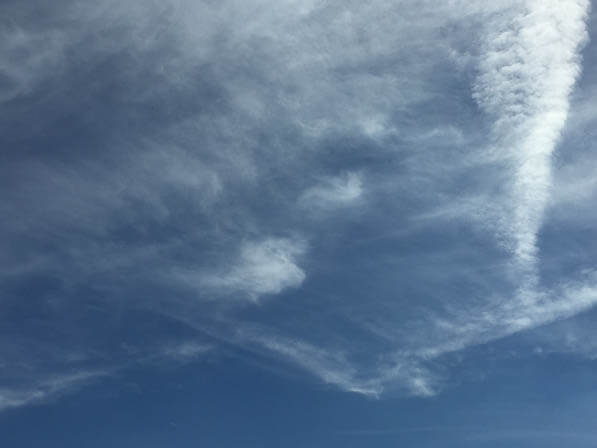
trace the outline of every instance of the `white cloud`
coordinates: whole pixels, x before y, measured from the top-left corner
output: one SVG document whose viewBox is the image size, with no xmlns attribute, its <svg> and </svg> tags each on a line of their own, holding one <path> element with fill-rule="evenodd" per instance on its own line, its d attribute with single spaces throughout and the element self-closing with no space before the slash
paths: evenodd
<svg viewBox="0 0 597 448">
<path fill-rule="evenodd" d="M 4 410 L 41 402 L 55 398 L 57 396 L 75 391 L 81 387 L 101 377 L 109 374 L 109 372 L 103 371 L 82 371 L 71 374 L 65 374 L 50 376 L 31 385 L 21 388 L 17 387 L 13 388 L 0 388 L 0 411 Z"/>
<path fill-rule="evenodd" d="M 434 359 L 444 354 L 461 350 L 474 345 L 482 344 L 559 320 L 568 318 L 589 309 L 597 304 L 597 272 L 588 272 L 579 280 L 564 284 L 551 291 L 533 292 L 533 300 L 525 300 L 493 297 L 494 306 L 490 308 L 485 306 L 463 312 L 459 312 L 449 320 L 436 320 L 432 324 L 442 329 L 439 338 L 429 344 L 422 344 L 415 354 L 423 359 Z"/>
<path fill-rule="evenodd" d="M 225 294 L 240 294 L 252 301 L 257 302 L 261 296 L 279 293 L 286 289 L 300 286 L 307 275 L 299 265 L 297 259 L 305 252 L 305 244 L 300 241 L 282 238 L 268 238 L 260 241 L 245 242 L 241 247 L 238 261 L 232 262 L 230 266 L 217 272 L 202 275 L 200 283 L 210 288 L 216 295 Z"/>
<path fill-rule="evenodd" d="M 597 273 L 592 272 L 585 275 L 581 280 L 563 285 L 556 290 L 541 294 L 541 299 L 522 305 L 516 300 L 494 298 L 496 305 L 491 309 L 484 308 L 472 309 L 467 312 L 459 311 L 448 320 L 428 320 L 420 324 L 426 328 L 425 334 L 417 340 L 418 347 L 408 350 L 397 350 L 389 363 L 376 366 L 354 364 L 332 350 L 312 346 L 301 341 L 285 340 L 279 337 L 262 337 L 255 339 L 266 348 L 286 357 L 325 381 L 345 390 L 378 397 L 386 390 L 396 389 L 409 395 L 425 397 L 436 395 L 441 389 L 442 383 L 433 369 L 425 367 L 426 364 L 435 362 L 444 355 L 460 351 L 470 347 L 494 341 L 504 337 L 573 316 L 597 305 Z M 574 341 L 574 351 L 580 352 L 579 343 Z M 435 335 L 428 330 L 433 327 L 439 330 Z"/>
<path fill-rule="evenodd" d="M 479 212 L 468 206 L 458 208 L 497 219 L 512 257 L 519 286 L 513 297 L 491 297 L 465 310 L 458 307 L 450 312 L 448 320 L 436 320 L 434 326 L 438 331 L 435 337 L 423 337 L 418 341 L 419 347 L 411 352 L 398 352 L 394 363 L 371 374 L 365 382 L 380 385 L 395 382 L 404 384 L 415 395 L 434 395 L 433 376 L 418 366 L 446 354 L 575 315 L 597 304 L 597 279 L 591 274 L 578 282 L 565 284 L 553 291 L 542 291 L 538 285 L 537 262 L 537 237 L 550 196 L 552 180 L 552 157 L 567 118 L 570 93 L 580 72 L 580 49 L 587 39 L 585 24 L 589 4 L 587 0 L 552 1 L 530 0 L 522 4 L 515 5 L 489 22 L 485 47 L 480 58 L 479 74 L 474 87 L 474 97 L 494 121 L 494 145 L 489 156 L 512 169 L 507 195 L 499 200 L 497 212 Z M 341 387 L 352 391 L 353 381 L 333 376 L 334 370 L 316 361 L 323 357 L 321 353 L 298 352 L 285 347 L 279 350 L 325 379 L 326 375 Z M 323 198 L 335 197 L 331 188 L 324 193 L 316 189 L 307 196 Z"/>
<path fill-rule="evenodd" d="M 580 49 L 587 39 L 585 24 L 589 4 L 588 0 L 528 0 L 491 23 L 479 67 L 480 73 L 475 85 L 474 97 L 495 121 L 494 126 L 498 157 L 513 168 L 513 176 L 510 188 L 510 204 L 504 211 L 507 215 L 505 221 L 515 262 L 533 284 L 536 279 L 537 236 L 550 195 L 551 183 L 551 159 L 568 114 L 570 93 L 580 72 Z"/>
<path fill-rule="evenodd" d="M 178 343 L 165 345 L 159 353 L 162 356 L 179 361 L 189 361 L 197 358 L 207 353 L 214 348 L 210 345 L 193 341 L 184 341 Z"/>
<path fill-rule="evenodd" d="M 350 172 L 341 176 L 326 178 L 322 180 L 316 185 L 305 190 L 299 200 L 299 204 L 306 208 L 327 209 L 352 204 L 360 198 L 363 192 L 363 185 L 362 176 L 358 173 Z"/>
<path fill-rule="evenodd" d="M 349 363 L 341 353 L 336 353 L 316 347 L 303 341 L 288 339 L 278 336 L 259 334 L 259 335 L 243 333 L 244 337 L 260 344 L 267 349 L 290 360 L 319 378 L 326 383 L 334 385 L 348 391 L 375 397 L 382 393 L 382 385 L 374 378 L 369 380 L 357 378 L 357 369 Z"/>
<path fill-rule="evenodd" d="M 431 218 L 476 214 L 479 221 L 499 220 L 520 276 L 522 286 L 514 297 L 491 297 L 470 308 L 459 303 L 445 320 L 421 319 L 419 344 L 406 354 L 393 345 L 397 353 L 391 366 L 367 365 L 354 359 L 352 341 L 345 341 L 344 351 L 308 343 L 310 334 L 303 334 L 305 340 L 263 336 L 252 338 L 268 350 L 290 360 L 330 384 L 375 397 L 388 384 L 396 384 L 414 395 L 428 396 L 438 391 L 437 378 L 422 365 L 448 352 L 459 350 L 578 313 L 596 303 L 592 277 L 552 292 L 541 291 L 536 284 L 537 237 L 551 190 L 551 159 L 569 110 L 568 97 L 580 70 L 579 49 L 585 39 L 584 19 L 589 2 L 545 0 L 494 2 L 449 1 L 439 6 L 434 2 L 387 2 L 334 4 L 290 0 L 286 2 L 180 2 L 157 23 L 155 10 L 140 2 L 126 3 L 109 2 L 90 12 L 80 7 L 89 29 L 117 20 L 133 33 L 132 61 L 140 61 L 144 51 L 158 48 L 163 35 L 176 36 L 164 59 L 156 58 L 169 88 L 197 84 L 197 66 L 223 80 L 221 96 L 235 112 L 233 118 L 209 112 L 209 121 L 194 117 L 174 124 L 132 157 L 130 164 L 117 168 L 64 171 L 26 167 L 29 189 L 15 199 L 5 214 L 24 219 L 19 205 L 33 203 L 22 235 L 37 234 L 41 226 L 58 221 L 46 235 L 67 235 L 72 227 L 108 235 L 114 213 L 138 202 L 152 206 L 151 218 L 185 232 L 175 249 L 194 241 L 176 215 L 186 205 L 194 212 L 182 218 L 193 220 L 200 214 L 192 205 L 206 210 L 233 189 L 244 190 L 249 183 L 231 185 L 241 176 L 252 179 L 251 188 L 269 182 L 262 173 L 287 173 L 280 166 L 303 150 L 284 140 L 285 129 L 299 130 L 303 139 L 359 134 L 381 146 L 383 137 L 392 136 L 414 146 L 455 146 L 467 143 L 466 129 L 450 123 L 420 125 L 429 132 L 404 130 L 393 119 L 420 102 L 434 100 L 429 73 L 435 70 L 437 52 L 453 49 L 436 49 L 439 38 L 431 32 L 461 15 L 479 14 L 490 17 L 474 97 L 494 121 L 495 158 L 511 168 L 509 193 L 495 198 L 501 215 L 484 211 L 488 196 L 479 194 L 457 203 L 450 201 Z M 208 296 L 239 297 L 253 301 L 300 286 L 307 277 L 300 259 L 307 249 L 302 241 L 274 237 L 243 242 L 237 253 L 210 270 L 178 271 L 168 281 L 189 284 Z M 36 86 L 41 68 L 52 68 L 62 60 L 61 35 L 48 34 L 49 40 L 15 30 L 0 48 L 9 52 L 33 49 L 20 65 L 0 65 L 17 87 L 4 94 L 9 99 Z M 353 170 L 341 176 L 322 178 L 300 195 L 297 204 L 307 210 L 324 211 L 359 204 L 365 192 L 363 176 Z M 101 264 L 117 271 L 123 265 L 144 265 L 144 279 L 179 260 L 156 241 L 157 250 L 142 242 L 142 250 L 124 245 L 114 254 L 107 249 L 82 252 L 75 265 Z M 38 401 L 80 384 L 85 378 L 67 377 L 40 383 L 39 388 L 0 392 L 0 409 Z M 236 222 L 245 211 L 234 210 L 233 218 L 215 216 L 223 208 L 206 213 L 201 243 L 213 236 L 227 240 L 255 225 Z M 192 359 L 210 349 L 202 344 L 187 342 L 164 347 L 160 355 L 181 360 Z M 175 134 L 199 148 L 196 153 L 167 143 Z M 121 39 L 105 39 L 103 52 L 120 51 Z M 171 200 L 173 190 L 192 196 L 184 205 Z M 22 264 L 17 271 L 53 263 L 49 259 Z M 393 314 L 378 316 L 383 325 L 397 326 Z M 147 218 L 131 216 L 124 233 Z M 105 248 L 108 238 L 89 245 Z M 134 107 L 139 98 L 128 99 L 126 107 Z M 440 171 L 445 168 L 435 163 L 429 170 Z M 370 351 L 381 354 L 386 348 L 375 347 Z M 139 240 L 149 237 L 141 227 Z M 143 89 L 143 95 L 153 95 L 151 89 Z M 298 14 L 287 14 L 292 5 Z"/>
</svg>

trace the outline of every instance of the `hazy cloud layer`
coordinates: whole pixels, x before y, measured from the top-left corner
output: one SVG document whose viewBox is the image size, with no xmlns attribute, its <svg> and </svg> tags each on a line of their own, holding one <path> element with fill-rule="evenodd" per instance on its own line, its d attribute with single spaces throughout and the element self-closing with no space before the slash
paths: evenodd
<svg viewBox="0 0 597 448">
<path fill-rule="evenodd" d="M 596 91 L 595 76 L 582 73 L 591 52 L 589 0 L 467 1 L 293 1 L 103 1 L 97 2 L 59 1 L 51 8 L 38 2 L 7 2 L 0 7 L 0 202 L 2 245 L 0 253 L 0 321 L 4 339 L 0 346 L 0 410 L 43 401 L 135 364 L 190 362 L 224 347 L 266 359 L 270 368 L 283 362 L 341 389 L 379 397 L 386 391 L 423 396 L 438 394 L 459 368 L 445 359 L 476 346 L 577 315 L 597 304 L 592 228 L 575 241 L 572 234 L 587 218 L 595 193 L 592 125 L 597 115 L 589 97 Z M 591 349 L 550 340 L 548 345 L 579 354 L 594 353 Z"/>
</svg>

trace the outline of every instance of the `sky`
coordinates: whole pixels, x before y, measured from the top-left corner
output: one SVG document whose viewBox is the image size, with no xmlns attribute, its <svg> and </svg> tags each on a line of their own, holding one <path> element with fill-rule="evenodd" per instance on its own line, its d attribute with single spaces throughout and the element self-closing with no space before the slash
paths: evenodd
<svg viewBox="0 0 597 448">
<path fill-rule="evenodd" d="M 597 208 L 597 55 L 597 10 L 590 0 L 177 0 L 79 1 L 3 0 L 0 4 L 0 284 L 0 442 L 6 447 L 283 447 L 287 448 L 348 447 L 593 447 L 597 445 Z"/>
</svg>

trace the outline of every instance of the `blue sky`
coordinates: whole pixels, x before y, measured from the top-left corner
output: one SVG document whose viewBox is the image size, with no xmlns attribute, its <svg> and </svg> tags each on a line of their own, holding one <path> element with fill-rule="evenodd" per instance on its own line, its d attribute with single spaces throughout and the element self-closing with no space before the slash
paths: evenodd
<svg viewBox="0 0 597 448">
<path fill-rule="evenodd" d="M 0 434 L 7 447 L 93 447 L 232 446 L 289 447 L 502 447 L 596 446 L 594 407 L 597 376 L 595 329 L 597 294 L 595 203 L 597 191 L 596 121 L 597 59 L 591 38 L 597 19 L 589 0 L 412 1 L 255 0 L 43 2 L 6 0 L 0 4 L 0 242 Z"/>
</svg>

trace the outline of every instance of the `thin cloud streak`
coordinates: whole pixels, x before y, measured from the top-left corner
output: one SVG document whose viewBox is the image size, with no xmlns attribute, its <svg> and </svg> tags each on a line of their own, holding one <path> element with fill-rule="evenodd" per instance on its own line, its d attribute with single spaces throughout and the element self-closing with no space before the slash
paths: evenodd
<svg viewBox="0 0 597 448">
<path fill-rule="evenodd" d="M 110 372 L 104 371 L 82 371 L 72 374 L 67 374 L 51 376 L 40 381 L 32 387 L 20 388 L 0 388 L 0 411 L 38 403 L 54 399 L 61 395 L 74 392 L 80 388 L 90 383 L 110 374 Z"/>
<path fill-rule="evenodd" d="M 549 199 L 552 180 L 552 157 L 568 115 L 570 94 L 581 70 L 580 50 L 588 39 L 585 22 L 588 14 L 589 0 L 548 1 L 528 0 L 513 17 L 501 18 L 493 25 L 486 38 L 486 47 L 479 64 L 480 74 L 475 84 L 474 97 L 495 121 L 494 129 L 498 154 L 514 171 L 510 192 L 512 204 L 503 220 L 517 268 L 525 278 L 526 287 L 536 287 L 537 237 Z"/>
</svg>

